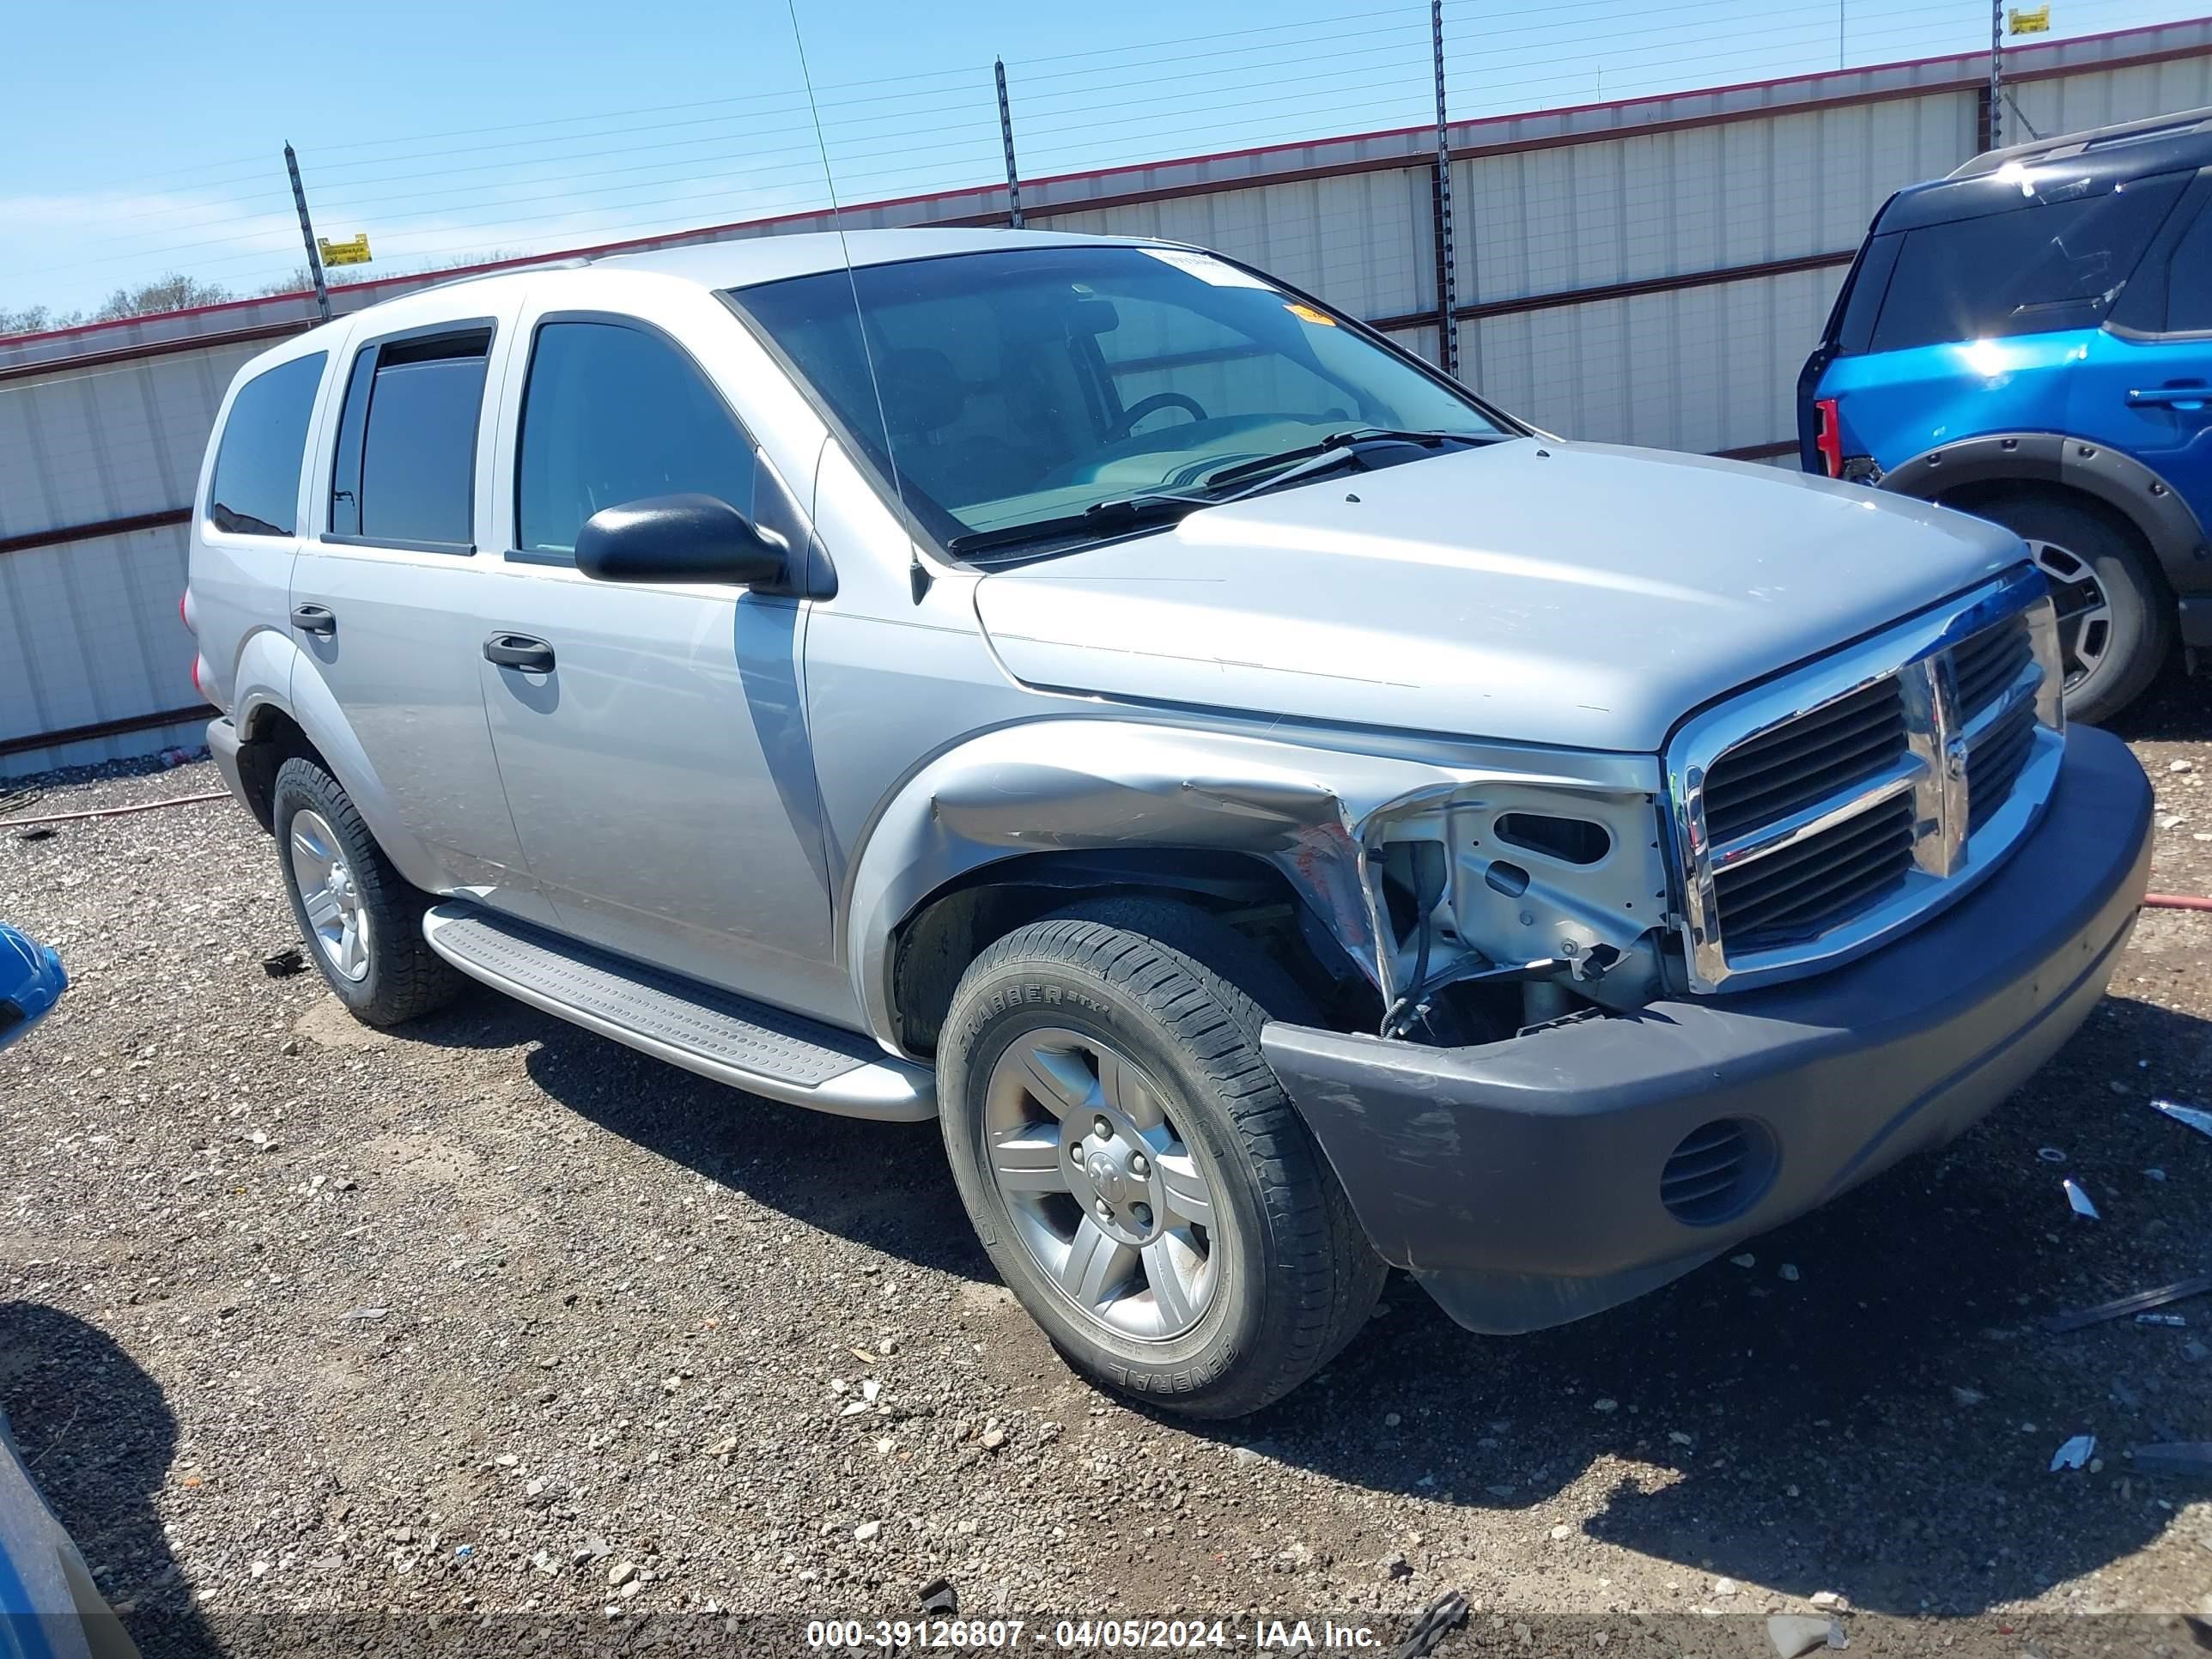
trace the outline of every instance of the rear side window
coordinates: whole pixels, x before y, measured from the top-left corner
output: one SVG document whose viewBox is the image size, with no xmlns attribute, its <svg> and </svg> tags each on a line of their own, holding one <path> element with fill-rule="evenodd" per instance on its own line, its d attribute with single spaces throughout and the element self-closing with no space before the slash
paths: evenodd
<svg viewBox="0 0 2212 1659">
<path fill-rule="evenodd" d="M 647 331 L 611 323 L 556 320 L 538 330 L 522 409 L 517 469 L 517 545 L 523 551 L 571 555 L 582 523 L 604 508 L 671 493 L 702 493 L 719 497 L 750 516 L 753 509 L 754 453 L 748 439 L 701 372 L 675 347 Z"/>
<path fill-rule="evenodd" d="M 219 447 L 206 515 L 216 528 L 230 533 L 287 537 L 297 534 L 297 503 L 308 422 L 328 355 L 316 352 L 274 367 L 248 381 L 234 398 Z"/>
<path fill-rule="evenodd" d="M 2212 207 L 2208 207 L 2176 245 L 2169 260 L 2166 330 L 2174 332 L 2212 332 Z"/>
<path fill-rule="evenodd" d="M 1923 345 L 2099 325 L 2184 187 L 2185 179 L 2166 177 L 2121 186 L 2102 196 L 2051 203 L 1905 232 L 1869 349 L 1878 353 Z"/>
<path fill-rule="evenodd" d="M 365 349 L 356 356 L 342 416 L 332 487 L 331 533 L 384 544 L 444 550 L 471 551 L 475 460 L 490 335 L 489 329 L 386 343 Z"/>
</svg>

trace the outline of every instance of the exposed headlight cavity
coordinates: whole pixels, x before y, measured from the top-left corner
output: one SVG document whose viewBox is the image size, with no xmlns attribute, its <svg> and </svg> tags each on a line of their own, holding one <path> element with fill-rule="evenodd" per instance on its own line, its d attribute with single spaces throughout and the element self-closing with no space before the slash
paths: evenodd
<svg viewBox="0 0 2212 1659">
<path fill-rule="evenodd" d="M 1370 856 L 1390 940 L 1395 988 L 1464 966 L 1525 964 L 1549 957 L 1567 965 L 1560 971 L 1596 1000 L 1647 1001 L 1659 981 L 1656 951 L 1668 905 L 1656 803 L 1651 794 L 1501 780 L 1427 798 L 1376 826 L 1382 843 Z"/>
</svg>

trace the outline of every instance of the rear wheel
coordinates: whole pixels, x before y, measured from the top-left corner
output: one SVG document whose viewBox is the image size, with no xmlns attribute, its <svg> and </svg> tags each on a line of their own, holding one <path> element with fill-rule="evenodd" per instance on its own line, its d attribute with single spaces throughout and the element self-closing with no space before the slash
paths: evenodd
<svg viewBox="0 0 2212 1659">
<path fill-rule="evenodd" d="M 1273 991 L 1280 976 L 1241 938 L 1187 906 L 1128 901 L 1024 927 L 990 947 L 963 975 L 949 1013 L 938 1057 L 943 1132 L 963 1202 L 1001 1277 L 1070 1362 L 1097 1380 L 1194 1416 L 1239 1416 L 1276 1400 L 1323 1365 L 1365 1322 L 1384 1275 L 1314 1140 L 1260 1054 L 1261 1007 L 1222 968 Z"/>
<path fill-rule="evenodd" d="M 1979 504 L 1972 510 L 2021 534 L 2050 583 L 2057 611 L 2068 714 L 2073 719 L 2094 723 L 2118 713 L 2148 688 L 2167 653 L 2172 636 L 2172 609 L 2150 556 L 2133 531 L 2098 508 L 2052 495 L 2028 492 Z"/>
<path fill-rule="evenodd" d="M 333 993 L 358 1018 L 375 1026 L 394 1025 L 448 1003 L 468 982 L 431 950 L 422 935 L 422 919 L 430 898 L 405 882 L 378 846 L 341 784 L 313 760 L 295 757 L 278 769 L 273 790 L 273 820 L 286 890 L 307 952 Z"/>
</svg>

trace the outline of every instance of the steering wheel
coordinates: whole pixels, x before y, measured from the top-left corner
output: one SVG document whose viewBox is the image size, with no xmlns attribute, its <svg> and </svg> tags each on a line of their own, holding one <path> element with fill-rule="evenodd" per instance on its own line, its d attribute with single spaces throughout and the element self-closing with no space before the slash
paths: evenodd
<svg viewBox="0 0 2212 1659">
<path fill-rule="evenodd" d="M 1163 410 L 1175 408 L 1186 411 L 1194 422 L 1204 422 L 1209 418 L 1203 408 L 1193 398 L 1181 392 L 1162 392 L 1146 397 L 1124 414 L 1114 434 L 1115 440 L 1127 436 L 1139 422 Z"/>
</svg>

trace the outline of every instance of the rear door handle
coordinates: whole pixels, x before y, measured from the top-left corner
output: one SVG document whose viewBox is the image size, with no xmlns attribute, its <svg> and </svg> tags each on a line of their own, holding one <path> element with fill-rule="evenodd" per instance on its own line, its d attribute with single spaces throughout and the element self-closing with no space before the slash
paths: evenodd
<svg viewBox="0 0 2212 1659">
<path fill-rule="evenodd" d="M 556 663 L 555 651 L 550 643 L 534 637 L 509 633 L 494 635 L 485 641 L 482 652 L 486 660 L 496 665 L 516 668 L 526 672 L 542 673 L 552 672 Z"/>
<path fill-rule="evenodd" d="M 322 637 L 332 637 L 337 630 L 337 618 L 329 608 L 317 604 L 303 604 L 294 606 L 291 613 L 292 626 L 301 631 Z"/>
<path fill-rule="evenodd" d="M 2187 409 L 2203 409 L 2212 399 L 2212 387 L 2201 381 L 2189 381 L 2130 390 L 2125 398 L 2130 406 L 2161 406 Z"/>
</svg>

